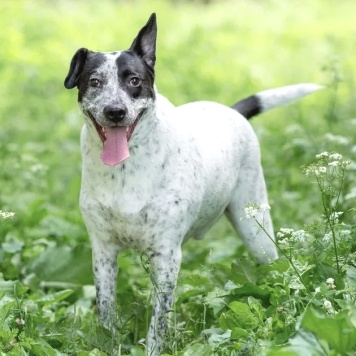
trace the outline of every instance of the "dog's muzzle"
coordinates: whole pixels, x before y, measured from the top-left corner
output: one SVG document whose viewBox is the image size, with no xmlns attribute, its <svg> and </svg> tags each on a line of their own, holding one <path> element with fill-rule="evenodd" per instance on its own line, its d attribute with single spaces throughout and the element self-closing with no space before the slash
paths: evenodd
<svg viewBox="0 0 356 356">
<path fill-rule="evenodd" d="M 125 118 L 126 112 L 124 113 L 119 110 L 114 110 L 109 108 L 105 114 L 108 119 L 113 122 L 113 126 L 101 126 L 90 112 L 87 113 L 91 120 L 99 136 L 103 143 L 103 150 L 100 156 L 101 160 L 107 165 L 114 166 L 126 160 L 130 156 L 128 144 L 136 126 L 143 113 L 143 111 L 139 114 L 133 123 L 129 126 L 120 126 L 117 124 Z"/>
</svg>

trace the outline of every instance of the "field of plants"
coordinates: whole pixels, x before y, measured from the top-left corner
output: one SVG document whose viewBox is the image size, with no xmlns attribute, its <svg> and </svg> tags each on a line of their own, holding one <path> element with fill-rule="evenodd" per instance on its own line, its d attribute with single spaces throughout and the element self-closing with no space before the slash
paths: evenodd
<svg viewBox="0 0 356 356">
<path fill-rule="evenodd" d="M 156 82 L 158 89 L 175 104 L 204 99 L 231 105 L 243 97 L 265 89 L 302 82 L 310 82 L 323 85 L 324 89 L 301 101 L 257 117 L 251 122 L 260 140 L 264 168 L 280 258 L 269 266 L 257 266 L 227 221 L 223 218 L 202 241 L 190 240 L 183 246 L 183 262 L 176 293 L 174 318 L 164 355 L 190 356 L 257 355 L 275 356 L 356 355 L 356 28 L 355 23 L 356 3 L 352 0 L 252 0 L 172 1 L 116 0 L 88 1 L 2 0 L 0 7 L 0 355 L 75 355 L 82 356 L 127 355 L 144 356 L 145 337 L 151 312 L 151 286 L 146 257 L 127 250 L 119 256 L 119 280 L 117 289 L 119 338 L 115 338 L 97 322 L 91 263 L 91 249 L 78 207 L 81 172 L 79 137 L 83 121 L 76 104 L 76 89 L 66 90 L 63 85 L 73 53 L 80 47 L 103 51 L 126 49 L 153 11 L 157 13 L 158 31 Z M 253 219 L 258 206 L 252 201 L 243 218 Z"/>
</svg>

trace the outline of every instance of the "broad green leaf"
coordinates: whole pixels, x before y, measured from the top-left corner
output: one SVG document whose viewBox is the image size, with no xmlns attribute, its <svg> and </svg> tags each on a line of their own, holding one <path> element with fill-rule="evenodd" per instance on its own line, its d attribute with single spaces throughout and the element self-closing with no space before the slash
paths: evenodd
<svg viewBox="0 0 356 356">
<path fill-rule="evenodd" d="M 263 288 L 249 282 L 246 282 L 241 288 L 237 288 L 232 291 L 232 294 L 235 295 L 240 298 L 243 297 L 248 296 L 252 296 L 256 298 L 260 299 L 265 302 L 268 302 L 270 296 L 270 292 L 267 288 Z"/>
<path fill-rule="evenodd" d="M 73 249 L 68 246 L 62 246 L 58 247 L 49 247 L 39 256 L 34 259 L 29 265 L 29 271 L 33 272 L 40 278 L 45 281 L 58 282 L 65 282 L 83 285 L 88 284 L 93 284 L 91 257 L 91 250 L 84 246 L 78 246 Z"/>
<path fill-rule="evenodd" d="M 248 298 L 248 305 L 250 306 L 251 310 L 259 319 L 261 321 L 265 319 L 266 312 L 264 308 L 263 308 L 260 300 L 251 296 L 249 297 Z"/>
<path fill-rule="evenodd" d="M 224 298 L 230 293 L 225 290 L 215 288 L 211 293 L 210 291 L 204 299 L 207 304 L 207 305 L 213 309 L 213 312 L 215 316 L 226 306 L 226 301 L 225 303 Z"/>
<path fill-rule="evenodd" d="M 0 301 L 0 319 L 5 320 L 8 316 L 10 314 L 10 310 L 16 306 L 16 302 L 13 300 L 6 297 L 3 297 Z"/>
<path fill-rule="evenodd" d="M 8 242 L 5 242 L 1 244 L 1 247 L 5 252 L 13 254 L 22 250 L 24 243 L 16 239 L 15 239 Z"/>
<path fill-rule="evenodd" d="M 231 336 L 231 330 L 227 330 L 223 333 L 215 333 L 211 334 L 208 340 L 209 344 L 216 346 L 225 343 L 229 341 Z"/>
<path fill-rule="evenodd" d="M 18 344 L 19 345 L 14 346 L 10 351 L 6 352 L 6 356 L 28 356 L 28 354 L 22 346 Z"/>
<path fill-rule="evenodd" d="M 257 319 L 250 310 L 249 306 L 247 304 L 237 301 L 230 303 L 229 306 L 230 310 L 224 313 L 222 313 L 219 319 L 219 325 L 224 329 L 229 329 L 231 330 L 237 327 L 240 327 L 249 330 L 251 330 L 257 327 L 258 323 Z"/>
<path fill-rule="evenodd" d="M 351 289 L 356 290 L 356 267 L 350 266 L 347 271 L 346 274 L 346 280 L 348 283 L 350 288 L 353 288 Z"/>
<path fill-rule="evenodd" d="M 36 302 L 39 303 L 46 305 L 57 303 L 65 299 L 73 293 L 73 290 L 64 290 L 56 293 L 46 295 L 41 298 L 37 299 Z"/>
<path fill-rule="evenodd" d="M 302 318 L 301 327 L 311 331 L 316 334 L 318 338 L 326 340 L 330 346 L 339 352 L 344 354 L 349 351 L 352 351 L 356 344 L 356 327 L 351 323 L 350 319 L 355 313 L 354 311 L 350 312 L 346 310 L 341 311 L 337 315 L 333 316 L 326 315 L 320 312 L 310 308 L 308 308 Z"/>
<path fill-rule="evenodd" d="M 282 346 L 277 346 L 273 347 L 267 352 L 267 356 L 325 356 L 325 346 L 322 347 L 317 339 L 313 333 L 302 330 L 300 330 L 289 342 L 290 345 Z"/>
<path fill-rule="evenodd" d="M 256 280 L 256 265 L 250 260 L 247 261 L 243 259 L 238 259 L 233 262 L 231 267 L 232 269 L 232 273 L 231 277 L 235 283 L 240 284 L 248 283 L 249 282 L 254 283 Z"/>
<path fill-rule="evenodd" d="M 189 348 L 186 348 L 183 354 L 183 356 L 212 356 L 212 346 L 204 344 L 195 344 L 193 345 L 187 347 Z"/>
<path fill-rule="evenodd" d="M 22 297 L 28 291 L 28 287 L 24 286 L 19 282 L 15 282 L 14 287 L 14 295 L 18 298 Z"/>
<path fill-rule="evenodd" d="M 19 282 L 8 280 L 5 281 L 2 273 L 0 273 L 0 292 L 9 292 L 13 293 L 15 284 Z M 0 297 L 1 299 L 1 295 Z"/>
<path fill-rule="evenodd" d="M 242 328 L 236 327 L 233 329 L 232 330 L 231 335 L 231 339 L 238 340 L 242 338 L 247 338 L 250 334 L 249 332 Z"/>
<path fill-rule="evenodd" d="M 130 352 L 131 356 L 145 356 L 145 351 L 141 348 L 137 347 L 133 347 Z"/>
<path fill-rule="evenodd" d="M 31 344 L 31 354 L 35 355 L 36 356 L 57 356 L 62 354 L 58 352 L 58 351 L 54 349 L 49 345 L 43 342 L 41 343 L 36 342 Z"/>
</svg>

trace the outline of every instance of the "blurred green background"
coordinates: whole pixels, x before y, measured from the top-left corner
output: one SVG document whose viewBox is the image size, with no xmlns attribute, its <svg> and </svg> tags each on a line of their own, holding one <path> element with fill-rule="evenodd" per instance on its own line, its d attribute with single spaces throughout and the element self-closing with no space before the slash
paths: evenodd
<svg viewBox="0 0 356 356">
<path fill-rule="evenodd" d="M 355 22 L 356 4 L 355 0 L 263 0 L 161 1 L 129 0 L 125 1 L 103 0 L 99 1 L 1 0 L 0 8 L 0 210 L 16 212 L 14 220 L 0 225 L 0 270 L 6 279 L 18 280 L 29 285 L 37 294 L 42 281 L 91 284 L 89 244 L 78 207 L 81 167 L 79 136 L 83 121 L 76 104 L 76 89 L 66 90 L 63 85 L 73 53 L 80 47 L 101 51 L 127 49 L 152 12 L 157 12 L 158 32 L 156 82 L 159 91 L 177 105 L 194 100 L 211 100 L 230 105 L 244 97 L 264 89 L 303 82 L 325 85 L 325 89 L 299 102 L 255 118 L 252 123 L 260 139 L 264 167 L 276 231 L 281 227 L 301 227 L 321 216 L 320 199 L 315 186 L 302 175 L 300 167 L 312 161 L 316 154 L 326 150 L 338 152 L 355 161 L 356 107 L 356 27 Z M 184 249 L 183 275 L 207 262 L 214 263 L 228 258 L 233 259 L 240 244 L 226 221 L 222 220 L 209 234 L 207 241 L 189 241 Z M 122 274 L 121 293 L 142 277 L 125 257 L 121 260 Z M 354 208 L 356 191 L 352 190 L 355 181 L 354 164 L 344 187 L 350 193 L 350 199 L 342 201 L 344 211 Z"/>
<path fill-rule="evenodd" d="M 0 130 L 1 167 L 1 210 L 11 209 L 26 214 L 30 205 L 41 199 L 52 208 L 70 213 L 70 218 L 78 217 L 77 200 L 80 175 L 79 134 L 82 121 L 76 105 L 76 90 L 66 91 L 62 84 L 74 52 L 81 46 L 95 50 L 108 51 L 127 48 L 151 13 L 157 12 L 159 29 L 157 57 L 156 80 L 159 91 L 176 104 L 202 99 L 216 101 L 229 105 L 243 97 L 263 89 L 301 82 L 311 82 L 331 86 L 328 90 L 293 106 L 275 111 L 252 121 L 261 138 L 266 172 L 272 176 L 268 183 L 274 187 L 274 177 L 278 182 L 278 187 L 292 183 L 287 180 L 291 169 L 283 169 L 292 163 L 287 151 L 281 152 L 282 147 L 290 145 L 295 136 L 286 134 L 286 129 L 296 124 L 304 133 L 300 140 L 307 139 L 318 147 L 318 141 L 330 127 L 329 122 L 340 121 L 333 129 L 348 132 L 351 124 L 348 120 L 355 116 L 355 71 L 356 31 L 354 23 L 355 1 L 316 0 L 288 1 L 269 0 L 263 1 L 212 1 L 208 6 L 196 1 L 17 1 L 3 0 L 0 5 L 1 21 L 0 48 L 0 114 L 2 126 Z M 330 113 L 330 107 L 337 100 L 336 112 Z M 272 198 L 280 199 L 280 188 L 278 193 L 271 192 Z M 275 172 L 281 166 L 281 172 Z"/>
<path fill-rule="evenodd" d="M 352 159 L 355 154 L 356 108 L 355 76 L 356 70 L 356 30 L 354 19 L 356 5 L 354 1 L 318 0 L 212 1 L 207 4 L 200 1 L 75 1 L 5 0 L 0 3 L 1 30 L 0 35 L 0 116 L 2 125 L 0 131 L 0 210 L 16 212 L 14 223 L 2 226 L 2 239 L 30 244 L 42 238 L 55 244 L 75 246 L 80 242 L 88 244 L 78 207 L 81 162 L 79 148 L 79 137 L 82 121 L 76 102 L 76 89 L 66 90 L 63 85 L 73 53 L 81 47 L 102 51 L 127 49 L 152 12 L 157 12 L 158 32 L 156 83 L 159 91 L 177 105 L 194 100 L 211 100 L 229 105 L 246 96 L 265 89 L 301 82 L 310 82 L 325 85 L 326 89 L 298 103 L 268 113 L 251 121 L 261 141 L 263 161 L 276 230 L 283 226 L 302 226 L 320 215 L 319 198 L 314 189 L 301 173 L 300 166 L 311 161 L 317 153 L 326 150 L 337 151 Z M 223 220 L 210 235 L 212 239 L 233 234 L 228 224 Z M 16 277 L 27 260 L 22 256 L 23 260 L 8 277 Z"/>
</svg>

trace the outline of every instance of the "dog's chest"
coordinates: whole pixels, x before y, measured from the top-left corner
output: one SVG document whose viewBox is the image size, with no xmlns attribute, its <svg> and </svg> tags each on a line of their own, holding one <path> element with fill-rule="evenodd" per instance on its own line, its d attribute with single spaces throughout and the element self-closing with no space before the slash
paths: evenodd
<svg viewBox="0 0 356 356">
<path fill-rule="evenodd" d="M 173 161 L 168 162 L 157 158 L 161 156 L 160 150 L 156 147 L 154 162 L 144 155 L 139 160 L 137 152 L 134 159 L 129 159 L 121 165 L 114 167 L 107 167 L 97 158 L 98 154 L 92 157 L 83 157 L 84 161 L 80 202 L 82 213 L 90 235 L 116 242 L 122 247 L 132 247 L 140 249 L 146 249 L 153 245 L 157 245 L 161 236 L 170 230 L 181 230 L 183 235 L 187 227 L 180 224 L 181 219 L 188 211 L 189 200 L 182 200 L 178 193 L 187 183 L 177 178 L 167 179 L 167 171 L 172 170 Z M 185 181 L 190 177 L 182 176 Z"/>
</svg>

